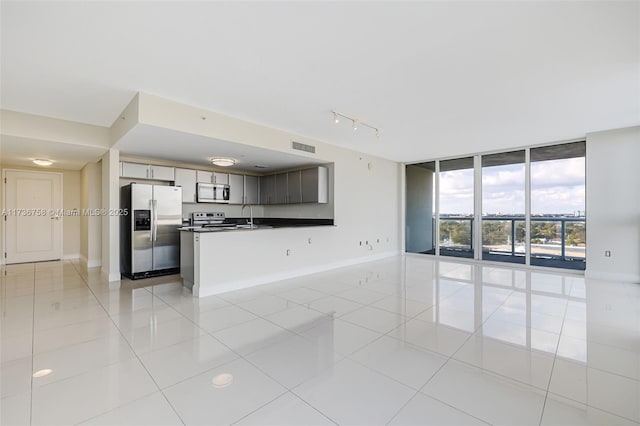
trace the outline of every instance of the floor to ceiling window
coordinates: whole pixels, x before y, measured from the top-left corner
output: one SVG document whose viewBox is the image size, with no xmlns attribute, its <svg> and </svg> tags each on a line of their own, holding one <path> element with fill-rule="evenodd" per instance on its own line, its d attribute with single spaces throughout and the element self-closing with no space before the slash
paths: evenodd
<svg viewBox="0 0 640 426">
<path fill-rule="evenodd" d="M 585 219 L 585 142 L 579 142 L 531 149 L 531 223 L 530 227 L 531 239 L 531 265 L 556 266 L 574 269 L 585 269 L 586 234 Z"/>
<path fill-rule="evenodd" d="M 474 211 L 474 157 L 468 157 L 459 159 L 440 161 L 439 178 L 440 182 L 439 191 L 439 255 L 474 258 L 473 237 Z"/>
<path fill-rule="evenodd" d="M 481 157 L 482 171 L 482 259 L 525 264 L 526 237 L 525 204 L 525 150 L 487 155 Z"/>
<path fill-rule="evenodd" d="M 406 252 L 419 253 L 584 270 L 586 265 L 585 174 L 585 141 L 506 152 L 427 162 L 407 166 L 406 229 Z"/>
</svg>

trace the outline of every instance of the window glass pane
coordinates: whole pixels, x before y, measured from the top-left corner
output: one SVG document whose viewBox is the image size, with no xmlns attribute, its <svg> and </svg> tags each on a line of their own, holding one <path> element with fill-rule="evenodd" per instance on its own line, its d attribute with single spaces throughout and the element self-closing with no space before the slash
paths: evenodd
<svg viewBox="0 0 640 426">
<path fill-rule="evenodd" d="M 435 161 L 406 166 L 406 211 L 405 229 L 406 251 L 414 253 L 435 254 Z"/>
<path fill-rule="evenodd" d="M 473 258 L 473 237 L 472 233 L 474 216 L 474 180 L 473 157 L 459 159 L 440 161 L 440 180 L 440 214 L 439 218 L 440 228 L 439 242 L 441 255 Z"/>
<path fill-rule="evenodd" d="M 486 260 L 525 264 L 525 163 L 525 150 L 511 152 L 482 156 L 482 258 Z"/>
<path fill-rule="evenodd" d="M 579 142 L 531 149 L 531 265 L 551 266 L 585 270 L 586 233 L 585 216 L 585 142 Z"/>
</svg>

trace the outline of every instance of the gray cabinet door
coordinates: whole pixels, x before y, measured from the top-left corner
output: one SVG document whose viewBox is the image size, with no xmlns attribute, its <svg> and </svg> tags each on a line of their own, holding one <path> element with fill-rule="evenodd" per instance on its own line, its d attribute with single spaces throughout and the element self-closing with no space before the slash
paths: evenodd
<svg viewBox="0 0 640 426">
<path fill-rule="evenodd" d="M 291 204 L 298 203 L 302 203 L 302 194 L 301 171 L 299 170 L 295 171 L 287 172 L 287 202 Z"/>
<path fill-rule="evenodd" d="M 280 173 L 275 175 L 275 204 L 287 204 L 287 173 Z"/>
<path fill-rule="evenodd" d="M 306 169 L 301 171 L 302 191 L 302 203 L 328 203 L 328 169 L 325 167 L 314 167 L 316 168 Z"/>
<path fill-rule="evenodd" d="M 154 165 L 150 165 L 150 178 L 155 180 L 174 181 L 175 179 L 174 167 L 162 166 Z"/>
<path fill-rule="evenodd" d="M 189 169 L 175 168 L 175 185 L 182 187 L 182 203 L 196 203 L 196 170 Z"/>
<path fill-rule="evenodd" d="M 229 187 L 230 185 L 229 194 L 229 204 L 243 204 L 244 196 L 244 175 L 230 174 L 228 176 Z"/>
<path fill-rule="evenodd" d="M 150 177 L 149 168 L 149 164 L 140 164 L 136 163 L 122 162 L 121 165 L 121 171 L 120 176 L 130 178 L 149 179 Z"/>
<path fill-rule="evenodd" d="M 215 183 L 213 181 L 213 172 L 200 170 L 197 170 L 197 182 L 211 183 Z"/>
<path fill-rule="evenodd" d="M 229 184 L 229 174 L 227 173 L 214 172 L 213 175 L 213 183 L 220 184 Z"/>
<path fill-rule="evenodd" d="M 259 178 L 256 176 L 244 175 L 244 204 L 259 204 Z"/>
<path fill-rule="evenodd" d="M 264 205 L 275 204 L 275 175 L 270 175 L 266 176 L 260 176 L 260 203 Z"/>
</svg>

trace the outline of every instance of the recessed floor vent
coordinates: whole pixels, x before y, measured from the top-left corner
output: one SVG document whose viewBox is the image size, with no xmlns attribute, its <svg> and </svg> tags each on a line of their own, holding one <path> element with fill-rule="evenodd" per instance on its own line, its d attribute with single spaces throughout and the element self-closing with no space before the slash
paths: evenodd
<svg viewBox="0 0 640 426">
<path fill-rule="evenodd" d="M 293 141 L 292 142 L 292 148 L 298 150 L 307 152 L 311 153 L 315 153 L 315 146 L 305 144 Z"/>
</svg>

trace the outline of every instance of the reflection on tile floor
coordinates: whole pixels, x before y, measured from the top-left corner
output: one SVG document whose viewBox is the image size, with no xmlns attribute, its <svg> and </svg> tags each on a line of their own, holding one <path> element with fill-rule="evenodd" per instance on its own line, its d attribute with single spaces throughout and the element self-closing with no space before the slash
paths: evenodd
<svg viewBox="0 0 640 426">
<path fill-rule="evenodd" d="M 0 423 L 4 425 L 39 424 L 167 425 L 176 424 L 365 424 L 369 425 L 468 424 L 592 424 L 597 425 L 640 424 L 640 285 L 590 280 L 577 275 L 514 269 L 411 256 L 399 257 L 195 300 L 176 276 L 107 285 L 96 270 L 85 271 L 74 261 L 13 265 L 1 268 Z"/>
</svg>

